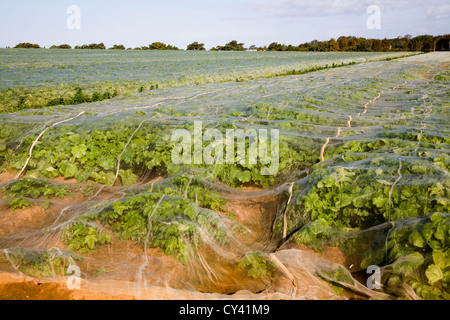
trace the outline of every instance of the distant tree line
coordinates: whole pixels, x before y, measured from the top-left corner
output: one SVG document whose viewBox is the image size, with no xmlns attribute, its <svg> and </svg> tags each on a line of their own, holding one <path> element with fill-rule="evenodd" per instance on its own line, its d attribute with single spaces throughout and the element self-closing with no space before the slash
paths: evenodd
<svg viewBox="0 0 450 320">
<path fill-rule="evenodd" d="M 247 50 L 256 51 L 311 51 L 316 52 L 321 51 L 325 52 L 342 51 L 378 52 L 383 51 L 422 51 L 426 52 L 435 51 L 450 51 L 450 34 L 440 36 L 422 35 L 414 37 L 408 35 L 391 39 L 368 39 L 360 37 L 348 36 L 342 36 L 337 39 L 333 38 L 327 41 L 322 41 L 314 40 L 310 42 L 303 43 L 297 46 L 282 44 L 275 42 L 271 43 L 269 46 L 257 47 L 253 45 L 246 49 L 243 43 L 239 43 L 235 40 L 233 40 L 223 46 L 219 45 L 210 49 L 213 51 L 243 51 Z M 148 46 L 135 47 L 133 50 L 180 50 L 175 46 L 170 45 L 160 42 L 154 42 Z M 76 46 L 73 49 L 107 49 L 103 43 L 97 44 L 93 43 L 88 45 Z M 206 50 L 203 43 L 193 42 L 187 46 L 187 50 L 200 51 Z M 40 48 L 39 44 L 25 43 L 20 43 L 13 48 Z M 54 45 L 49 49 L 71 49 L 71 45 L 66 44 Z M 108 49 L 111 50 L 125 50 L 125 46 L 116 44 Z M 130 47 L 126 50 L 132 50 Z"/>
<path fill-rule="evenodd" d="M 347 36 L 340 37 L 336 40 L 333 38 L 327 41 L 319 41 L 315 40 L 310 42 L 304 43 L 297 46 L 281 44 L 274 42 L 270 44 L 267 48 L 268 51 L 349 51 L 360 51 L 364 52 L 369 51 L 374 51 L 378 52 L 383 51 L 422 51 L 426 52 L 435 51 L 450 51 L 450 34 L 439 36 L 423 35 L 415 37 L 408 35 L 391 39 L 367 39 L 359 37 Z M 264 48 L 257 48 L 260 50 L 264 50 Z"/>
</svg>

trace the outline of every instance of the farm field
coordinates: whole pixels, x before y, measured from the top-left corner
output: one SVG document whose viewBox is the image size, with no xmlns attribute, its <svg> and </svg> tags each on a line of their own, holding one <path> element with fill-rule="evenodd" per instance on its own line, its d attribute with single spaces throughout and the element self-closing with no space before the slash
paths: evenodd
<svg viewBox="0 0 450 320">
<path fill-rule="evenodd" d="M 360 53 L 343 52 L 327 53 L 299 53 L 285 52 L 276 54 L 265 52 L 187 52 L 167 51 L 163 53 L 156 51 L 127 51 L 123 52 L 99 50 L 47 50 L 0 49 L 0 68 L 2 77 L 0 79 L 0 111 L 16 111 L 27 108 L 79 103 L 86 100 L 99 101 L 120 94 L 128 94 L 153 90 L 162 87 L 172 87 L 234 81 L 244 81 L 295 73 L 300 73 L 327 67 L 367 62 L 410 55 L 413 53 L 378 53 L 374 52 Z M 79 89 L 83 91 L 76 95 Z"/>
<path fill-rule="evenodd" d="M 270 53 L 266 52 L 214 53 L 80 52 L 0 50 L 0 107 L 3 111 L 20 106 L 17 112 L 0 114 L 0 298 L 130 299 L 450 299 L 449 109 L 450 53 L 431 53 L 399 58 L 406 53 Z M 217 159 L 228 150 L 227 130 L 240 130 L 248 134 L 242 145 L 249 149 L 258 141 L 259 160 L 252 164 L 250 154 L 240 154 L 238 145 L 232 145 L 232 161 L 219 163 Z M 190 163 L 176 163 L 172 152 L 179 142 L 172 139 L 176 130 L 193 133 L 188 148 L 194 151 Z M 72 98 L 80 88 L 78 96 L 110 93 L 109 97 L 83 102 Z M 367 279 L 377 267 L 380 275 L 379 288 L 367 288 Z M 81 280 L 78 290 L 67 287 L 75 269 Z M 206 138 L 208 130 L 219 136 L 217 145 Z M 204 155 L 198 160 L 198 134 L 203 138 L 200 150 Z M 48 105 L 50 100 L 61 99 L 68 103 Z M 205 149 L 216 157 L 208 164 Z M 279 143 L 272 140 L 278 129 Z"/>
</svg>

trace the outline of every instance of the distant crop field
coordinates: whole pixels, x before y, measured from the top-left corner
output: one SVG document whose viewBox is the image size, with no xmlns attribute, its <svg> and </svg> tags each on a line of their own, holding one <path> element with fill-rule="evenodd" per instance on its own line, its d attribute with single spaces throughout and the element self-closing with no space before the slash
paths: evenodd
<svg viewBox="0 0 450 320">
<path fill-rule="evenodd" d="M 242 81 L 312 71 L 323 68 L 387 59 L 409 55 L 413 53 L 352 53 L 344 52 L 328 53 L 268 52 L 203 52 L 181 51 L 131 51 L 79 50 L 50 50 L 0 49 L 0 111 L 10 110 L 10 111 L 62 104 L 70 104 L 80 102 L 72 99 L 80 88 L 91 98 L 95 94 L 93 102 L 121 94 L 147 91 L 162 87 L 170 87 L 234 81 Z"/>
</svg>

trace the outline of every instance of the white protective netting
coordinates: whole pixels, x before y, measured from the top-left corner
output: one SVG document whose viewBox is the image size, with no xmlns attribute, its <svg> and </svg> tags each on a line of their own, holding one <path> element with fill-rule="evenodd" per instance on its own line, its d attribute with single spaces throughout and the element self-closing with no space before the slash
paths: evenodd
<svg viewBox="0 0 450 320">
<path fill-rule="evenodd" d="M 93 103 L 31 110 L 0 115 L 0 271 L 64 283 L 75 265 L 79 268 L 83 288 L 139 298 L 223 298 L 228 293 L 237 298 L 303 299 L 449 299 L 450 266 L 449 165 L 449 54 L 433 53 L 388 61 L 373 62 L 304 74 L 249 81 L 206 84 L 160 89 Z M 279 129 L 279 158 L 275 175 L 261 173 L 275 163 L 249 163 L 249 156 L 233 152 L 233 164 L 175 164 L 171 152 L 178 142 L 170 140 L 174 131 L 184 129 L 194 134 L 201 122 L 200 135 L 212 128 L 226 137 L 226 130 L 247 129 L 246 147 L 250 148 L 254 133 L 268 132 L 268 140 L 272 129 Z M 371 265 L 380 267 L 380 287 L 374 291 L 366 287 L 367 270 Z M 266 140 L 269 153 L 274 142 Z M 211 142 L 203 140 L 202 151 Z M 191 141 L 195 157 L 195 137 Z"/>
</svg>

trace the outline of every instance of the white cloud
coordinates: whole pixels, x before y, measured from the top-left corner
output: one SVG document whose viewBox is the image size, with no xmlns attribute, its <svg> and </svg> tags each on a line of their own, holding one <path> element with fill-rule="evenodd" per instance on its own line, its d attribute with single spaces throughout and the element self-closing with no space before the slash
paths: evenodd
<svg viewBox="0 0 450 320">
<path fill-rule="evenodd" d="M 368 7 L 374 4 L 380 6 L 383 11 L 390 10 L 405 10 L 413 8 L 424 8 L 424 0 L 284 0 L 266 1 L 258 0 L 251 3 L 251 9 L 257 14 L 268 16 L 291 17 L 315 17 L 326 16 L 349 15 L 365 15 Z M 435 10 L 439 12 L 442 8 L 446 8 L 447 0 L 427 0 L 426 5 L 434 5 Z M 430 14 L 434 14 L 433 10 Z"/>
<path fill-rule="evenodd" d="M 427 12 L 428 14 L 427 19 L 432 20 L 437 20 L 446 18 L 450 17 L 450 5 L 442 5 L 444 6 L 434 7 L 430 7 Z"/>
</svg>

